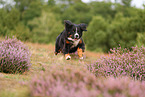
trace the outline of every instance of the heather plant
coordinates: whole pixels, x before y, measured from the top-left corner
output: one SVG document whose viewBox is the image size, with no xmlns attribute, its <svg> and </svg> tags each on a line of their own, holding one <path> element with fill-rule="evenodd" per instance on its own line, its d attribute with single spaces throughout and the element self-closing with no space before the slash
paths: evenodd
<svg viewBox="0 0 145 97">
<path fill-rule="evenodd" d="M 17 40 L 18 39 L 8 39 L 6 40 L 1 42 L 0 45 L 0 70 L 1 72 L 10 73 L 22 73 L 28 70 L 31 64 L 30 61 L 30 52 L 29 50 L 22 42 Z"/>
<path fill-rule="evenodd" d="M 100 97 L 144 97 L 145 93 L 144 91 L 145 89 L 145 81 L 142 82 L 138 81 L 131 80 L 129 77 L 120 77 L 116 78 L 112 77 L 108 77 L 108 78 L 102 80 L 98 80 L 97 83 L 96 87 L 98 88 L 98 91 L 99 89 L 102 96 Z"/>
<path fill-rule="evenodd" d="M 112 52 L 109 55 L 109 57 L 103 57 L 97 60 L 94 64 L 88 65 L 89 66 L 89 70 L 93 72 L 97 76 L 115 76 L 113 77 L 122 76 L 129 76 L 135 79 L 141 80 L 145 80 L 145 69 L 144 71 L 145 65 L 145 47 L 137 48 L 139 47 L 132 47 L 132 51 L 130 51 L 127 49 L 122 49 L 120 46 L 119 48 L 110 50 Z"/>
<path fill-rule="evenodd" d="M 81 70 L 77 70 L 65 68 L 64 70 L 52 70 L 49 72 L 41 72 L 41 74 L 33 77 L 30 83 L 30 88 L 31 96 L 50 97 L 144 97 L 145 93 L 144 91 L 145 89 L 145 81 L 135 81 L 131 79 L 128 77 L 119 77 L 115 78 L 113 77 L 101 78 L 97 78 L 93 75 L 87 71 Z"/>
<path fill-rule="evenodd" d="M 92 88 L 95 88 L 95 79 L 96 79 L 94 75 L 86 71 L 75 70 L 66 68 L 62 71 L 63 70 L 58 70 L 54 71 L 54 70 L 48 73 L 46 73 L 42 72 L 39 76 L 34 76 L 36 77 L 32 78 L 30 85 L 31 95 L 34 96 L 38 96 L 59 97 L 94 97 L 98 95 L 99 93 L 99 91 L 97 91 L 94 89 Z"/>
</svg>

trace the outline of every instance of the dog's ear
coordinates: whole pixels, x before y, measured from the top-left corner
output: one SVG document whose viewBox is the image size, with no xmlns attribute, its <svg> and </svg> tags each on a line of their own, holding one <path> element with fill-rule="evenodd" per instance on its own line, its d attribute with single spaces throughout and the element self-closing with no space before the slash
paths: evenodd
<svg viewBox="0 0 145 97">
<path fill-rule="evenodd" d="M 87 24 L 83 23 L 79 24 L 79 25 L 82 31 L 87 31 L 86 27 L 87 29 Z"/>
<path fill-rule="evenodd" d="M 72 22 L 68 20 L 64 20 L 65 28 L 67 30 L 71 28 L 72 26 L 73 28 L 73 23 Z"/>
</svg>

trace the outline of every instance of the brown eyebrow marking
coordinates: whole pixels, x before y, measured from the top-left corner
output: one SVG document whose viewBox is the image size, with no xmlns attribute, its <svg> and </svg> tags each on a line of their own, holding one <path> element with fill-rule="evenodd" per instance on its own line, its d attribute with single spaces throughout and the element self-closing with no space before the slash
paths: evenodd
<svg viewBox="0 0 145 97">
<path fill-rule="evenodd" d="M 72 35 L 69 35 L 69 37 L 72 37 Z"/>
</svg>

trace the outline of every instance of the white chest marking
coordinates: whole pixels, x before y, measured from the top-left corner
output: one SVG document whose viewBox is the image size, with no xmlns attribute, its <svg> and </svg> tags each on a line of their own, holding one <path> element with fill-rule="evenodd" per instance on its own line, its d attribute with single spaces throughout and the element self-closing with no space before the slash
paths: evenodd
<svg viewBox="0 0 145 97">
<path fill-rule="evenodd" d="M 71 48 L 75 47 L 79 44 L 80 38 L 79 40 L 75 40 L 72 46 L 71 47 Z"/>
<path fill-rule="evenodd" d="M 80 39 L 77 40 L 70 38 L 67 39 L 73 41 L 73 46 L 72 44 L 71 48 L 76 47 L 79 43 Z"/>
</svg>

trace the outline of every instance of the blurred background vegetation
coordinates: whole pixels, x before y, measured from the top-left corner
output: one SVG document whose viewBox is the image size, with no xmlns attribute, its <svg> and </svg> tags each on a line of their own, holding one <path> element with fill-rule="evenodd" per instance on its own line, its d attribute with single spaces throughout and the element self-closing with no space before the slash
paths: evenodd
<svg viewBox="0 0 145 97">
<path fill-rule="evenodd" d="M 54 43 L 57 36 L 63 31 L 64 27 L 64 20 L 69 20 L 77 24 L 82 23 L 86 23 L 88 26 L 88 31 L 84 33 L 83 37 L 86 44 L 86 47 L 88 50 L 102 52 L 108 52 L 110 48 L 118 47 L 120 44 L 122 48 L 130 48 L 137 45 L 141 46 L 145 44 L 145 5 L 143 9 L 142 9 L 131 6 L 132 0 L 116 0 L 115 4 L 109 0 L 105 0 L 100 2 L 96 0 L 97 1 L 92 1 L 88 3 L 85 3 L 80 0 L 11 0 L 11 3 L 7 3 L 6 0 L 0 0 L 0 37 L 6 37 L 6 36 L 10 37 L 14 36 L 23 41 L 35 42 L 42 43 Z"/>
</svg>

